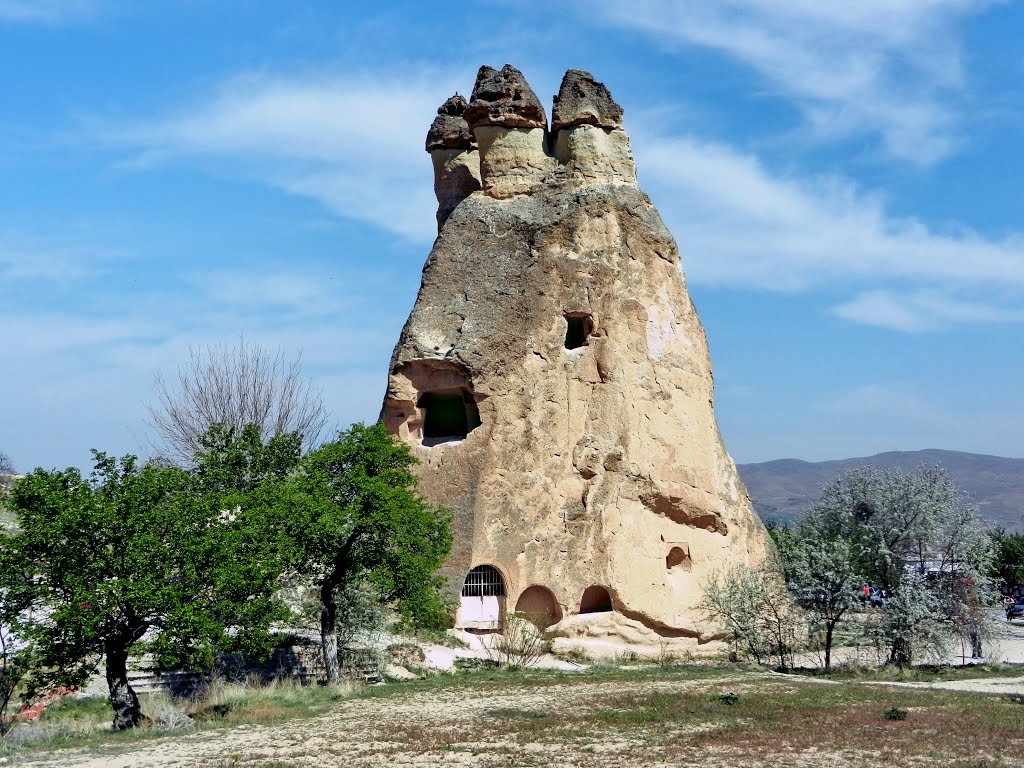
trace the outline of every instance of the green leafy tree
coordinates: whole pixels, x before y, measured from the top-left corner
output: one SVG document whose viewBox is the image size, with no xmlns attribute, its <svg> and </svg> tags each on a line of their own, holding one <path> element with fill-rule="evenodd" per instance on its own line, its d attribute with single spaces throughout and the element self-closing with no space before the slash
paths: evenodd
<svg viewBox="0 0 1024 768">
<path fill-rule="evenodd" d="M 1003 528 L 996 528 L 990 532 L 993 550 L 992 567 L 990 573 L 992 577 L 1012 587 L 1024 583 L 1024 535 L 1018 534 L 1008 534 Z"/>
<path fill-rule="evenodd" d="M 857 550 L 854 542 L 845 537 L 828 535 L 808 520 L 794 529 L 777 530 L 774 537 L 787 585 L 798 605 L 806 611 L 811 620 L 811 627 L 824 633 L 824 669 L 831 669 L 831 654 L 836 627 L 856 604 L 856 590 L 864 581 L 857 568 Z"/>
<path fill-rule="evenodd" d="M 916 651 L 936 651 L 943 636 L 940 623 L 952 628 L 955 616 L 971 613 L 964 601 L 976 603 L 987 594 L 987 573 L 991 556 L 991 544 L 974 506 L 965 499 L 942 467 L 923 465 L 909 474 L 895 469 L 858 468 L 839 475 L 823 489 L 821 497 L 801 524 L 820 537 L 847 540 L 853 545 L 856 572 L 880 588 L 887 590 L 891 597 L 882 628 L 887 634 L 890 662 L 902 666 L 911 664 Z"/>
<path fill-rule="evenodd" d="M 269 624 L 278 613 L 271 595 L 279 569 L 243 519 L 233 519 L 210 495 L 197 492 L 194 478 L 180 469 L 139 464 L 133 455 L 118 459 L 94 451 L 95 469 L 87 480 L 74 468 L 61 471 L 37 470 L 16 483 L 11 493 L 11 504 L 18 517 L 20 532 L 0 540 L 0 590 L 15 633 L 31 650 L 30 692 L 56 685 L 80 685 L 104 662 L 116 729 L 132 728 L 142 720 L 138 699 L 127 678 L 128 656 L 149 649 L 166 665 L 211 665 L 216 650 L 229 650 L 259 655 L 270 650 Z"/>
<path fill-rule="evenodd" d="M 197 492 L 214 497 L 221 508 L 232 509 L 238 506 L 251 495 L 272 491 L 275 485 L 284 481 L 298 466 L 301 456 L 303 437 L 298 432 L 280 434 L 264 439 L 257 427 L 252 424 L 239 428 L 214 423 L 199 439 L 199 449 L 193 460 Z"/>
<path fill-rule="evenodd" d="M 17 721 L 9 711 L 17 691 L 27 670 L 28 655 L 19 645 L 11 630 L 11 617 L 7 615 L 4 601 L 0 592 L 0 741 L 4 738 Z"/>
<path fill-rule="evenodd" d="M 262 506 L 278 535 L 281 550 L 292 569 L 313 579 L 321 600 L 320 631 L 329 683 L 340 682 L 338 651 L 339 606 L 337 597 L 358 584 L 367 585 L 384 601 L 396 601 L 401 615 L 416 625 L 436 622 L 446 609 L 441 597 L 442 582 L 436 573 L 451 548 L 450 512 L 430 505 L 416 491 L 417 480 L 411 469 L 416 463 L 407 446 L 393 439 L 382 424 L 368 427 L 358 424 L 339 434 L 338 438 L 305 456 L 290 479 L 262 499 Z"/>
</svg>

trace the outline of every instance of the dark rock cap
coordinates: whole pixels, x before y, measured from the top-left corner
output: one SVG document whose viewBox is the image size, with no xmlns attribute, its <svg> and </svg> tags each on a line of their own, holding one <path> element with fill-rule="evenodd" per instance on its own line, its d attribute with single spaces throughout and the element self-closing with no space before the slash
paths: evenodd
<svg viewBox="0 0 1024 768">
<path fill-rule="evenodd" d="M 464 97 L 456 93 L 442 104 L 437 111 L 437 116 L 431 125 L 426 138 L 426 152 L 442 148 L 471 148 L 474 144 L 474 138 L 468 124 L 463 116 L 466 110 L 467 102 Z"/>
<path fill-rule="evenodd" d="M 609 91 L 604 84 L 596 81 L 590 73 L 570 68 L 563 78 L 558 95 L 554 99 L 552 117 L 552 131 L 556 132 L 562 129 L 584 124 L 588 124 L 606 128 L 618 128 L 622 126 L 623 108 L 613 100 Z"/>
<path fill-rule="evenodd" d="M 507 64 L 499 71 L 483 65 L 478 72 L 470 103 L 465 112 L 465 119 L 471 127 L 492 125 L 513 128 L 547 128 L 546 114 L 539 100 L 519 70 Z"/>
</svg>

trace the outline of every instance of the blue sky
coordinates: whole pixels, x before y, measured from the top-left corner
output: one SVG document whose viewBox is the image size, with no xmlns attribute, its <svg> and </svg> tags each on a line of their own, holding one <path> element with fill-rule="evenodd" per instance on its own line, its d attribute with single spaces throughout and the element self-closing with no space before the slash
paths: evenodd
<svg viewBox="0 0 1024 768">
<path fill-rule="evenodd" d="M 1024 10 L 1019 3 L 972 0 L 786 0 L 397 3 L 365 4 L 256 0 L 0 0 L 0 404 L 0 446 L 20 469 L 89 464 L 88 448 L 144 453 L 154 374 L 174 372 L 192 346 L 245 339 L 303 354 L 306 372 L 321 386 L 337 425 L 377 417 L 391 350 L 412 304 L 434 233 L 432 174 L 422 141 L 437 106 L 454 91 L 470 92 L 477 66 L 515 64 L 547 104 L 567 67 L 590 70 L 624 106 L 641 182 L 678 240 L 690 289 L 707 329 L 715 371 L 717 415 L 728 447 L 740 463 L 793 456 L 812 460 L 933 447 L 1024 457 L 1024 153 L 1019 149 L 1024 121 Z"/>
</svg>

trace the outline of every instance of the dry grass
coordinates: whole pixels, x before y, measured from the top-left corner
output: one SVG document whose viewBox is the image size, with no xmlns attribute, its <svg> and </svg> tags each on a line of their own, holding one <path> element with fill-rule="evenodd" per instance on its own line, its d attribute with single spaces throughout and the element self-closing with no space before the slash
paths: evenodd
<svg viewBox="0 0 1024 768">
<path fill-rule="evenodd" d="M 180 736 L 155 742 L 117 745 L 118 765 L 191 765 L 208 767 L 285 768 L 332 766 L 456 766 L 487 768 L 503 766 L 690 766 L 696 761 L 715 766 L 946 766 L 966 768 L 1021 765 L 1024 752 L 1024 703 L 1012 697 L 972 694 L 853 681 L 838 683 L 731 668 L 679 667 L 632 670 L 598 669 L 584 674 L 490 671 L 364 689 L 330 698 L 322 689 L 283 685 L 273 687 L 229 686 L 207 692 L 202 705 L 215 723 L 272 723 L 222 731 L 215 740 Z M 88 752 L 62 752 L 43 757 L 37 764 L 105 766 L 109 749 L 101 759 Z M 906 710 L 906 720 L 886 719 L 886 711 Z"/>
<path fill-rule="evenodd" d="M 298 717 L 311 717 L 321 713 L 337 702 L 354 694 L 356 686 L 350 683 L 332 687 L 304 686 L 290 678 L 263 683 L 253 678 L 239 683 L 228 683 L 215 679 L 190 699 L 178 699 L 162 693 L 140 696 L 140 705 L 149 725 L 125 732 L 115 732 L 110 729 L 113 713 L 108 701 L 102 698 L 68 698 L 48 708 L 40 720 L 17 725 L 10 733 L 8 740 L 0 743 L 0 757 L 30 751 L 113 744 L 146 740 L 173 733 L 250 724 L 274 724 Z"/>
</svg>

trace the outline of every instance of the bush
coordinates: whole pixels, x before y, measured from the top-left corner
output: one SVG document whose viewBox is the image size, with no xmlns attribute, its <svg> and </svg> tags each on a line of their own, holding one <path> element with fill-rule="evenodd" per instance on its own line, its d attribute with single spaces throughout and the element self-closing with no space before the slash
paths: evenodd
<svg viewBox="0 0 1024 768">
<path fill-rule="evenodd" d="M 778 666 L 784 669 L 792 668 L 797 636 L 803 632 L 804 620 L 782 581 L 781 574 L 767 564 L 761 568 L 756 569 L 741 565 L 712 574 L 707 582 L 705 596 L 701 609 L 706 616 L 717 623 L 732 638 L 735 652 L 745 654 L 759 664 L 773 657 L 778 660 Z"/>
<path fill-rule="evenodd" d="M 551 641 L 547 634 L 538 628 L 528 617 L 513 613 L 506 617 L 502 633 L 496 636 L 492 644 L 484 646 L 489 659 L 504 667 L 521 668 L 533 666 L 545 655 L 550 652 Z"/>
</svg>

